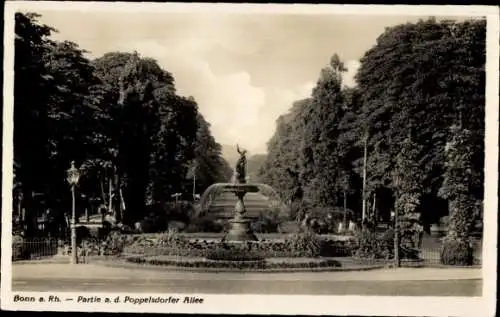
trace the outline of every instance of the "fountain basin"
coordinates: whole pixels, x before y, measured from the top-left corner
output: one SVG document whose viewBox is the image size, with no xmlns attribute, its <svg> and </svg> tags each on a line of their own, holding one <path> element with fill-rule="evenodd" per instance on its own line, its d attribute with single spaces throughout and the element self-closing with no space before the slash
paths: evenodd
<svg viewBox="0 0 500 317">
<path fill-rule="evenodd" d="M 257 241 L 259 240 L 255 234 L 250 228 L 251 220 L 247 219 L 232 219 L 228 221 L 230 222 L 230 229 L 226 235 L 222 238 L 221 242 L 239 243 L 243 243 L 249 241 Z"/>
<path fill-rule="evenodd" d="M 202 195 L 197 209 L 199 216 L 209 215 L 221 219 L 229 219 L 234 217 L 234 210 L 238 199 L 237 195 L 244 193 L 245 218 L 250 219 L 255 219 L 259 217 L 262 212 L 279 209 L 284 207 L 278 195 L 270 186 L 263 184 L 244 184 L 222 183 L 217 183 L 208 187 Z"/>
<path fill-rule="evenodd" d="M 253 219 L 258 218 L 261 214 L 283 206 L 278 195 L 270 186 L 263 184 L 231 183 L 217 183 L 208 187 L 200 198 L 200 202 L 197 208 L 198 212 L 198 216 L 202 217 L 208 215 L 221 219 L 229 219 L 229 230 L 222 240 L 223 242 L 232 243 L 239 243 L 249 241 L 258 241 L 257 237 L 253 232 L 250 225 Z M 249 202 L 252 206 L 250 215 L 249 213 L 246 204 Z"/>
</svg>

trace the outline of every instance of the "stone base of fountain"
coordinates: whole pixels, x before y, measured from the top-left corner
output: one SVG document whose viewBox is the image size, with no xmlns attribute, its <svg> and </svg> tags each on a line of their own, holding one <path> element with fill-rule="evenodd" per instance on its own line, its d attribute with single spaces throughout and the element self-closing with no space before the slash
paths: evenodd
<svg viewBox="0 0 500 317">
<path fill-rule="evenodd" d="M 222 238 L 222 242 L 234 242 L 234 243 L 250 241 L 258 241 L 257 237 L 252 230 L 250 226 L 251 221 L 247 219 L 233 219 L 229 220 L 230 227 L 228 233 Z"/>
<path fill-rule="evenodd" d="M 235 206 L 234 212 L 235 214 L 233 219 L 229 220 L 229 229 L 226 235 L 223 237 L 222 242 L 231 243 L 239 243 L 249 241 L 258 241 L 258 239 L 252 230 L 250 226 L 251 220 L 245 217 L 246 211 L 244 203 L 244 197 L 246 193 L 251 192 L 255 192 L 259 189 L 252 185 L 248 185 L 244 183 L 238 183 L 225 187 L 234 193 L 238 199 Z"/>
</svg>

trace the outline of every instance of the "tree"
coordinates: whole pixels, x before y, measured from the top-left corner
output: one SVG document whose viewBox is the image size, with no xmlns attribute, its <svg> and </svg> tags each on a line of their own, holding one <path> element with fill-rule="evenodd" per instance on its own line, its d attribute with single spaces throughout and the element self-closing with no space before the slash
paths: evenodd
<svg viewBox="0 0 500 317">
<path fill-rule="evenodd" d="M 50 172 L 52 176 L 46 187 L 49 196 L 56 197 L 67 191 L 68 186 L 65 182 L 66 171 L 72 161 L 76 161 L 79 165 L 90 157 L 93 157 L 100 154 L 96 146 L 93 128 L 97 125 L 100 97 L 100 93 L 98 89 L 100 82 L 94 73 L 94 69 L 88 59 L 84 57 L 85 51 L 79 48 L 77 44 L 66 41 L 53 43 L 45 58 L 47 68 L 53 79 L 54 90 L 51 96 L 51 102 L 46 105 L 48 113 L 48 125 L 46 129 L 50 139 L 50 157 L 51 167 Z M 84 173 L 80 184 L 83 188 L 94 196 L 95 194 L 91 179 Z"/>
<path fill-rule="evenodd" d="M 369 128 L 368 151 L 368 188 L 389 188 L 392 181 L 390 176 L 396 165 L 395 159 L 400 150 L 400 146 L 390 146 L 403 143 L 407 135 L 407 126 L 411 119 L 419 123 L 412 136 L 413 142 L 420 145 L 419 162 L 423 176 L 422 183 L 425 190 L 421 199 L 433 199 L 438 197 L 437 193 L 443 180 L 444 147 L 450 136 L 447 127 L 450 121 L 457 122 L 457 108 L 462 109 L 463 118 L 477 137 L 474 150 L 474 169 L 480 174 L 482 170 L 484 146 L 479 135 L 484 135 L 484 41 L 485 21 L 467 21 L 459 23 L 452 21 L 437 22 L 433 19 L 414 23 L 408 23 L 389 28 L 377 39 L 377 44 L 363 56 L 356 78 L 362 97 L 363 105 L 360 126 L 364 124 Z M 477 187 L 474 191 L 477 198 L 482 197 L 482 189 Z M 439 213 L 444 214 L 446 209 Z"/>
<path fill-rule="evenodd" d="M 453 264 L 472 265 L 472 249 L 470 245 L 470 237 L 474 216 L 475 199 L 472 194 L 472 189 L 477 178 L 472 167 L 473 165 L 473 139 L 471 131 L 464 129 L 458 125 L 454 125 L 450 128 L 452 137 L 446 148 L 446 157 L 444 181 L 439 193 L 441 197 L 449 201 L 450 219 L 448 231 L 444 241 L 441 256 L 441 261 L 445 264 Z"/>
<path fill-rule="evenodd" d="M 214 183 L 223 182 L 228 182 L 232 175 L 232 170 L 228 163 L 223 159 L 221 154 L 222 148 L 220 144 L 216 142 L 210 131 L 210 124 L 205 120 L 201 114 L 198 114 L 197 119 L 198 127 L 196 135 L 195 150 L 194 148 L 195 157 L 192 164 L 196 167 L 197 182 L 196 187 L 196 192 L 202 192 L 209 186 Z"/>
<path fill-rule="evenodd" d="M 154 87 L 152 81 L 159 80 L 151 76 L 149 69 L 145 67 L 137 54 L 133 54 L 125 66 L 119 80 L 120 94 L 118 104 L 121 109 L 121 117 L 122 133 L 118 141 L 119 157 L 118 163 L 126 182 L 124 187 L 126 206 L 126 211 L 124 219 L 124 223 L 133 223 L 138 220 L 142 219 L 145 207 L 146 191 L 149 180 L 148 176 L 151 154 L 153 150 L 152 137 L 156 134 L 159 125 L 158 118 L 158 104 L 153 92 Z"/>
<path fill-rule="evenodd" d="M 332 206 L 336 204 L 337 200 L 336 189 L 336 182 L 339 178 L 338 169 L 339 159 L 334 150 L 337 148 L 337 140 L 339 135 L 339 131 L 338 127 L 343 114 L 342 73 L 347 70 L 336 53 L 331 59 L 330 65 L 322 70 L 320 77 L 317 84 L 312 93 L 312 106 L 307 114 L 309 117 L 304 129 L 304 137 L 301 150 L 305 163 L 302 168 L 303 184 L 307 184 L 305 188 L 305 195 L 316 204 L 326 206 Z"/>
<path fill-rule="evenodd" d="M 72 160 L 82 162 L 87 154 L 93 151 L 92 138 L 96 106 L 99 102 L 99 95 L 95 88 L 98 83 L 93 68 L 84 56 L 85 51 L 81 50 L 76 44 L 68 41 L 56 42 L 49 39 L 50 34 L 55 30 L 47 26 L 39 25 L 37 21 L 38 15 L 17 13 L 16 18 L 15 106 L 14 139 L 15 164 L 17 183 L 23 187 L 25 208 L 28 220 L 28 235 L 31 235 L 34 212 L 42 206 L 35 206 L 32 200 L 33 193 L 41 194 L 45 203 L 44 208 L 50 208 L 56 218 L 62 218 L 63 205 L 68 203 L 68 187 L 65 182 L 67 169 Z M 26 89 L 31 93 L 26 93 Z"/>
<path fill-rule="evenodd" d="M 258 177 L 263 182 L 270 185 L 277 190 L 283 201 L 290 202 L 303 197 L 303 187 L 302 183 L 303 165 L 302 159 L 297 150 L 301 145 L 303 139 L 305 114 L 310 110 L 311 103 L 311 99 L 304 99 L 294 103 L 292 107 L 288 113 L 279 117 L 276 122 L 277 127 L 274 135 L 268 142 L 267 146 L 268 150 L 268 154 L 259 171 Z"/>
</svg>

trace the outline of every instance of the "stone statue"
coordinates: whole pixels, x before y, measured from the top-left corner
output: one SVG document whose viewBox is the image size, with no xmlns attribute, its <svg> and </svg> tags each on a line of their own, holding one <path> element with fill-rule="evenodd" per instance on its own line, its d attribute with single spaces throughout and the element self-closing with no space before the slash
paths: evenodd
<svg viewBox="0 0 500 317">
<path fill-rule="evenodd" d="M 236 174 L 235 181 L 242 184 L 246 183 L 246 155 L 247 151 L 243 149 L 240 149 L 239 145 L 237 145 L 237 150 L 240 155 L 240 157 L 238 160 L 236 164 L 235 172 Z"/>
</svg>

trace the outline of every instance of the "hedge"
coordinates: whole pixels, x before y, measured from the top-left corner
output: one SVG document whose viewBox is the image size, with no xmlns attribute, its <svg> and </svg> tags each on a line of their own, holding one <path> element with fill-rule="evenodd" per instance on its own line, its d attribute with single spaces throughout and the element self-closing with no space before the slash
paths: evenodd
<svg viewBox="0 0 500 317">
<path fill-rule="evenodd" d="M 296 269 L 337 267 L 341 267 L 341 265 L 338 261 L 332 260 L 301 262 L 296 263 L 292 262 L 282 262 L 278 263 L 268 262 L 264 260 L 248 261 L 222 261 L 204 260 L 184 261 L 181 259 L 148 259 L 142 256 L 132 256 L 126 258 L 126 261 L 139 264 L 148 264 L 162 266 L 193 268 L 243 269 L 269 270 L 270 269 Z"/>
</svg>

